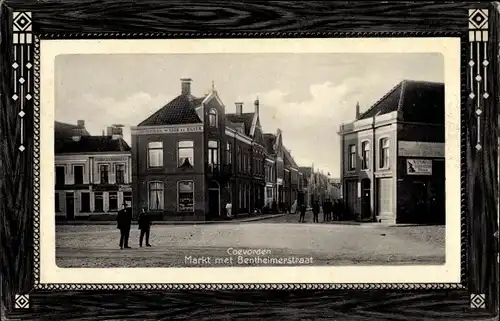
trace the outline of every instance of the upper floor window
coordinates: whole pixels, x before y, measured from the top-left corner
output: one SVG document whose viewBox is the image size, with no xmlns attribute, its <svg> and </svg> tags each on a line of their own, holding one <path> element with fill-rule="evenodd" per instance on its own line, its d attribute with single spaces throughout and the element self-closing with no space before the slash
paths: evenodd
<svg viewBox="0 0 500 321">
<path fill-rule="evenodd" d="M 349 145 L 349 159 L 348 166 L 349 170 L 354 170 L 356 167 L 356 145 Z"/>
<path fill-rule="evenodd" d="M 149 142 L 148 145 L 148 167 L 162 167 L 163 165 L 163 142 Z"/>
<path fill-rule="evenodd" d="M 362 143 L 362 169 L 365 170 L 369 169 L 370 155 L 370 143 L 367 141 L 366 141 Z"/>
<path fill-rule="evenodd" d="M 217 111 L 213 108 L 209 110 L 208 116 L 209 122 L 209 126 L 214 127 L 218 127 Z"/>
<path fill-rule="evenodd" d="M 227 153 L 226 157 L 227 159 L 227 163 L 230 164 L 232 163 L 232 147 L 230 142 L 227 142 L 226 149 L 226 153 Z"/>
<path fill-rule="evenodd" d="M 381 138 L 380 141 L 380 162 L 379 167 L 383 169 L 389 168 L 389 148 L 390 148 L 389 144 L 389 140 L 386 136 L 386 138 Z"/>
<path fill-rule="evenodd" d="M 218 141 L 210 140 L 208 143 L 208 163 L 211 165 L 218 165 L 219 163 L 219 159 L 218 155 L 219 155 Z"/>
<path fill-rule="evenodd" d="M 75 165 L 73 166 L 74 184 L 83 184 L 84 176 L 84 166 L 82 165 Z"/>
<path fill-rule="evenodd" d="M 178 166 L 181 167 L 193 167 L 194 165 L 194 141 L 179 141 L 178 144 Z"/>
<path fill-rule="evenodd" d="M 108 184 L 109 182 L 109 165 L 105 164 L 101 164 L 100 166 L 99 164 L 100 182 L 102 184 Z"/>
<path fill-rule="evenodd" d="M 56 166 L 56 179 L 56 185 L 59 186 L 64 186 L 65 184 L 65 166 Z"/>
<path fill-rule="evenodd" d="M 115 166 L 115 170 L 116 184 L 124 184 L 125 182 L 125 165 L 123 164 L 116 164 Z"/>
</svg>

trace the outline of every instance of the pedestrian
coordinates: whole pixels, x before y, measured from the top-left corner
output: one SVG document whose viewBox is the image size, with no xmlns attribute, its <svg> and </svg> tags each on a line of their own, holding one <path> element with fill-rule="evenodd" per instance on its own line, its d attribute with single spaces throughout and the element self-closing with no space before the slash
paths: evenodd
<svg viewBox="0 0 500 321">
<path fill-rule="evenodd" d="M 139 246 L 142 247 L 144 237 L 145 235 L 146 241 L 146 245 L 147 247 L 151 247 L 150 243 L 149 242 L 150 233 L 151 221 L 149 216 L 145 209 L 143 208 L 139 216 L 138 220 L 138 224 L 140 232 L 140 235 Z"/>
<path fill-rule="evenodd" d="M 304 222 L 305 220 L 306 207 L 303 203 L 300 207 L 300 215 L 299 222 Z"/>
<path fill-rule="evenodd" d="M 328 211 L 327 206 L 327 202 L 326 199 L 323 203 L 322 210 L 323 208 L 323 222 L 327 222 Z"/>
<path fill-rule="evenodd" d="M 312 210 L 313 212 L 313 222 L 315 223 L 319 223 L 318 217 L 320 210 L 320 206 L 318 201 L 314 201 Z"/>
<path fill-rule="evenodd" d="M 272 204 L 272 210 L 273 214 L 278 214 L 279 212 L 278 205 L 275 199 L 274 201 L 273 199 Z"/>
<path fill-rule="evenodd" d="M 331 200 L 329 198 L 327 201 L 327 221 L 331 221 L 332 220 L 333 204 Z"/>
<path fill-rule="evenodd" d="M 231 201 L 228 201 L 226 204 L 226 215 L 229 219 L 232 215 L 232 205 Z"/>
<path fill-rule="evenodd" d="M 127 205 L 126 203 L 123 203 L 123 208 L 118 212 L 117 217 L 117 227 L 120 231 L 120 241 L 119 243 L 120 249 L 127 248 L 131 248 L 128 244 L 130 232 L 132 218 L 132 214 L 131 210 Z"/>
</svg>

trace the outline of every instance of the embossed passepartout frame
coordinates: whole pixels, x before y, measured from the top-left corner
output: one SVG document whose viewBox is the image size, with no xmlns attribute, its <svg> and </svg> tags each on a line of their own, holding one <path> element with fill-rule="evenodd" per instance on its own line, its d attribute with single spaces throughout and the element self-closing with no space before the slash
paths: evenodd
<svg viewBox="0 0 500 321">
<path fill-rule="evenodd" d="M 0 163 L 0 178 L 2 285 L 3 314 L 23 319 L 102 319 L 106 316 L 110 318 L 153 319 L 225 319 L 229 318 L 260 319 L 267 317 L 278 319 L 309 319 L 329 317 L 347 319 L 447 318 L 451 320 L 493 317 L 498 311 L 498 242 L 493 233 L 498 230 L 497 213 L 498 198 L 497 161 L 498 157 L 497 122 L 499 96 L 499 45 L 500 13 L 498 4 L 469 2 L 442 4 L 438 2 L 403 3 L 301 2 L 212 4 L 178 1 L 165 2 L 146 0 L 138 4 L 131 1 L 73 1 L 26 4 L 21 1 L 7 1 L 2 4 L 0 15 L 0 72 L 0 137 L 2 144 Z M 462 282 L 457 284 L 224 284 L 78 284 L 40 284 L 39 231 L 39 185 L 40 45 L 40 39 L 213 38 L 353 37 L 456 37 L 461 39 L 462 75 L 461 149 L 462 231 Z"/>
</svg>

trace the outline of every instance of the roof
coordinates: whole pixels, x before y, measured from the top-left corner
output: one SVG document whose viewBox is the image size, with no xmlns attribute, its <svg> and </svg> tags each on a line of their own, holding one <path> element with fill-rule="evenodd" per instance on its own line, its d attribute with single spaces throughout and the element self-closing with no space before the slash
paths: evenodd
<svg viewBox="0 0 500 321">
<path fill-rule="evenodd" d="M 274 152 L 274 145 L 276 138 L 277 137 L 273 134 L 269 133 L 265 133 L 264 135 L 263 133 L 264 144 L 268 153 L 271 154 L 275 153 Z"/>
<path fill-rule="evenodd" d="M 189 94 L 181 94 L 175 98 L 139 124 L 138 126 L 170 125 L 179 124 L 187 124 L 200 123 L 202 122 L 197 113 L 195 108 L 201 105 L 202 101 L 207 97 L 198 98 Z"/>
<path fill-rule="evenodd" d="M 227 119 L 232 123 L 243 123 L 245 128 L 245 133 L 248 137 L 250 134 L 250 132 L 255 113 L 251 112 L 253 113 L 232 114 L 234 113 L 228 114 L 226 114 L 226 119 Z"/>
<path fill-rule="evenodd" d="M 435 124 L 444 123 L 444 84 L 425 81 L 404 80 L 394 87 L 366 111 L 360 115 L 359 119 L 365 119 L 384 114 L 396 111 L 401 111 L 401 120 L 414 122 L 437 123 Z"/>
<path fill-rule="evenodd" d="M 299 167 L 299 171 L 303 173 L 304 174 L 306 174 L 306 176 L 310 177 L 312 172 L 312 167 L 305 167 L 301 166 L 303 167 Z"/>
<path fill-rule="evenodd" d="M 298 166 L 295 161 L 289 150 L 288 151 L 285 147 L 284 149 L 285 163 L 290 166 L 295 168 L 299 167 Z"/>
<path fill-rule="evenodd" d="M 75 135 L 76 134 L 79 136 L 90 136 L 89 132 L 84 128 L 81 128 L 76 125 L 55 121 L 54 126 L 54 134 L 56 139 L 69 138 Z"/>
<path fill-rule="evenodd" d="M 131 149 L 127 142 L 121 138 L 114 139 L 110 136 L 82 136 L 79 141 L 75 141 L 71 138 L 57 139 L 55 141 L 55 154 L 68 153 L 83 153 L 106 152 L 123 152 L 130 151 Z"/>
</svg>

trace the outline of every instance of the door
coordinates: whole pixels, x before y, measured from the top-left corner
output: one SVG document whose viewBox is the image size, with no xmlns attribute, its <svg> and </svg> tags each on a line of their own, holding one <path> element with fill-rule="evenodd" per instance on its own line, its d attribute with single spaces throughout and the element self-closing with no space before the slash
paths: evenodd
<svg viewBox="0 0 500 321">
<path fill-rule="evenodd" d="M 218 218 L 220 215 L 220 194 L 219 189 L 209 189 L 209 218 L 212 219 Z"/>
<path fill-rule="evenodd" d="M 428 186 L 425 182 L 417 181 L 413 181 L 413 193 L 415 208 L 414 215 L 414 221 L 417 223 L 426 223 L 429 219 L 429 203 Z"/>
<path fill-rule="evenodd" d="M 361 213 L 362 215 L 362 219 L 369 219 L 372 217 L 371 208 L 371 195 L 370 180 L 368 179 L 363 179 L 361 185 L 362 192 L 361 199 L 361 204 L 362 208 Z"/>
<path fill-rule="evenodd" d="M 74 193 L 70 192 L 67 192 L 66 195 L 66 216 L 68 220 L 73 220 L 74 218 L 75 210 L 74 197 Z"/>
</svg>

